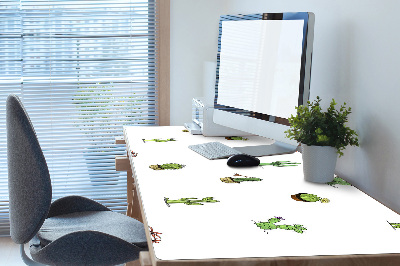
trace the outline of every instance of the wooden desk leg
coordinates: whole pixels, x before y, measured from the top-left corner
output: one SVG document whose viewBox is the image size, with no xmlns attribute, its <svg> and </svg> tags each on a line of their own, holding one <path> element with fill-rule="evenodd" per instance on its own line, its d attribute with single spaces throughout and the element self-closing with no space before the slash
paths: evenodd
<svg viewBox="0 0 400 266">
<path fill-rule="evenodd" d="M 125 266 L 152 266 L 150 255 L 148 251 L 141 251 L 139 255 L 139 259 L 137 260 L 126 263 Z"/>
<path fill-rule="evenodd" d="M 133 176 L 131 170 L 128 170 L 127 173 L 127 202 L 128 200 L 127 216 L 129 216 L 141 222 L 143 222 L 143 221 L 140 208 L 138 196 L 135 185 Z"/>
<path fill-rule="evenodd" d="M 149 252 L 147 251 L 142 251 L 144 252 L 140 252 L 139 257 L 140 265 L 143 266 L 152 266 L 152 264 Z"/>
<path fill-rule="evenodd" d="M 124 266 L 142 266 L 139 260 L 140 259 L 133 261 L 125 263 Z"/>
<path fill-rule="evenodd" d="M 126 215 L 135 219 L 141 222 L 143 222 L 143 221 L 139 204 L 138 194 L 136 192 L 136 188 L 134 183 L 134 179 L 131 170 L 127 170 L 127 200 L 128 204 L 127 211 Z M 152 265 L 150 257 L 149 252 L 140 252 L 138 260 L 132 261 L 125 264 L 125 266 L 152 266 Z"/>
<path fill-rule="evenodd" d="M 127 210 L 126 215 L 142 222 L 143 222 L 138 197 L 136 190 L 133 176 L 129 161 L 129 155 L 125 156 L 117 156 L 115 159 L 115 167 L 117 171 L 127 171 Z M 127 262 L 124 266 L 151 266 L 151 261 L 149 256 L 149 252 L 144 252 L 147 254 L 142 254 L 143 252 L 141 252 L 138 260 Z M 123 137 L 117 137 L 115 142 L 118 144 L 125 144 Z"/>
<path fill-rule="evenodd" d="M 132 175 L 132 171 L 128 169 L 127 174 L 127 210 L 126 215 L 130 217 L 134 217 L 132 216 L 133 212 L 133 196 L 135 192 L 133 186 L 134 186 L 133 182 L 134 182 Z"/>
<path fill-rule="evenodd" d="M 115 167 L 117 171 L 126 171 L 127 173 L 127 210 L 126 215 L 130 217 L 134 218 L 142 222 L 143 222 L 140 207 L 138 196 L 136 192 L 135 184 L 129 160 L 130 159 L 126 156 L 117 156 L 115 159 Z"/>
<path fill-rule="evenodd" d="M 132 213 L 132 217 L 139 221 L 143 223 L 143 219 L 141 213 L 138 197 L 138 194 L 137 194 L 135 185 L 133 185 L 133 201 L 132 206 L 133 210 Z"/>
</svg>

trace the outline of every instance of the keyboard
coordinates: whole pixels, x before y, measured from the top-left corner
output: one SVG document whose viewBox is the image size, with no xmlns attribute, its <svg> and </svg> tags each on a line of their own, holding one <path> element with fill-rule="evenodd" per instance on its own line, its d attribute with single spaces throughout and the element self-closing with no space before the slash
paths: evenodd
<svg viewBox="0 0 400 266">
<path fill-rule="evenodd" d="M 216 159 L 228 158 L 229 157 L 233 155 L 240 154 L 242 154 L 242 152 L 236 150 L 219 142 L 208 142 L 210 143 L 206 143 L 194 145 L 189 145 L 188 147 L 192 150 L 198 153 L 206 158 L 211 160 Z"/>
</svg>

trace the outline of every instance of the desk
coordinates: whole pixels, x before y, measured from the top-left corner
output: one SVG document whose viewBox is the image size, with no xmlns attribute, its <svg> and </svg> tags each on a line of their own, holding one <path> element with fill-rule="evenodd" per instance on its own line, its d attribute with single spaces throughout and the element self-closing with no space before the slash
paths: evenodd
<svg viewBox="0 0 400 266">
<path fill-rule="evenodd" d="M 214 141 L 220 141 L 230 146 L 246 146 L 261 142 L 259 137 L 252 136 L 247 140 L 228 140 L 222 137 L 211 137 L 195 136 L 183 131 L 183 127 L 124 127 L 124 134 L 149 244 L 148 259 L 155 265 L 336 265 L 400 265 L 399 246 L 400 230 L 395 223 L 400 223 L 399 215 L 349 184 L 317 184 L 304 181 L 301 165 L 297 166 L 278 167 L 272 165 L 243 168 L 231 168 L 226 165 L 226 160 L 208 160 L 187 148 L 188 145 Z M 262 163 L 269 163 L 279 161 L 302 162 L 301 154 L 297 152 L 293 154 L 260 158 Z M 157 170 L 170 163 L 178 169 Z M 170 141 L 158 142 L 153 139 L 174 139 Z"/>
</svg>

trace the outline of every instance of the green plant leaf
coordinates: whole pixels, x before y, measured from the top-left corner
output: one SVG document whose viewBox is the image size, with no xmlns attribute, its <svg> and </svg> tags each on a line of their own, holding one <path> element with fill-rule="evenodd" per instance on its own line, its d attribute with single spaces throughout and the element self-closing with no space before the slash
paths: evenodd
<svg viewBox="0 0 400 266">
<path fill-rule="evenodd" d="M 347 145 L 355 146 L 359 146 L 357 132 L 345 125 L 348 120 L 348 116 L 351 112 L 351 108 L 347 107 L 346 103 L 340 106 L 339 110 L 336 109 L 337 102 L 333 99 L 325 112 L 322 109 L 320 105 L 321 100 L 318 95 L 316 99 L 312 102 L 308 101 L 307 105 L 296 107 L 297 114 L 292 116 L 288 119 L 290 124 L 290 129 L 285 131 L 286 137 L 307 145 L 326 146 L 331 146 L 336 148 L 340 158 L 343 154 L 343 151 Z"/>
</svg>

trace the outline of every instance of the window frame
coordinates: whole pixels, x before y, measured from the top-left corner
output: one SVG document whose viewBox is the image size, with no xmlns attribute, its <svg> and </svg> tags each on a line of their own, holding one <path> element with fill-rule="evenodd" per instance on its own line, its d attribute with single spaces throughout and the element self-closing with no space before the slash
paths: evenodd
<svg viewBox="0 0 400 266">
<path fill-rule="evenodd" d="M 158 94 L 159 122 L 159 126 L 170 126 L 170 0 L 156 0 L 157 12 L 159 23 L 159 31 L 157 35 L 158 41 L 159 56 L 158 61 L 158 84 L 157 88 Z"/>
</svg>

